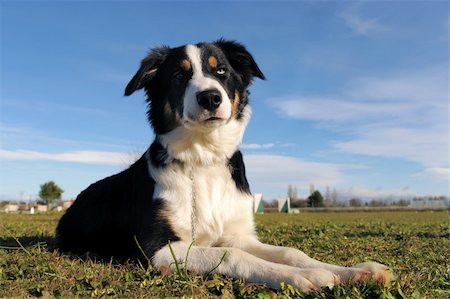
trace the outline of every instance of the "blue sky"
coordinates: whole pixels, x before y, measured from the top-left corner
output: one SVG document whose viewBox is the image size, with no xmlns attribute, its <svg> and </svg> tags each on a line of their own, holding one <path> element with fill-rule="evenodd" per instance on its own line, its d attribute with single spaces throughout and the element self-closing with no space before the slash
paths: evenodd
<svg viewBox="0 0 450 299">
<path fill-rule="evenodd" d="M 214 40 L 220 37 L 237 40 L 245 44 L 255 58 L 268 80 L 255 82 L 251 88 L 252 118 L 245 134 L 242 148 L 252 191 L 263 193 L 267 200 L 287 193 L 288 184 L 296 185 L 301 196 L 307 196 L 311 182 L 319 190 L 336 189 L 339 197 L 386 198 L 422 195 L 449 195 L 450 162 L 449 157 L 449 2 L 442 1 L 327 2 L 323 1 L 175 2 L 116 1 L 110 2 L 2 1 L 0 5 L 1 18 L 0 167 L 0 199 L 28 199 L 37 197 L 40 184 L 53 179 L 65 190 L 64 198 L 74 197 L 92 182 L 122 170 L 152 142 L 153 134 L 146 120 L 144 94 L 140 92 L 123 98 L 123 90 L 149 49 L 164 44 L 172 46 Z"/>
</svg>

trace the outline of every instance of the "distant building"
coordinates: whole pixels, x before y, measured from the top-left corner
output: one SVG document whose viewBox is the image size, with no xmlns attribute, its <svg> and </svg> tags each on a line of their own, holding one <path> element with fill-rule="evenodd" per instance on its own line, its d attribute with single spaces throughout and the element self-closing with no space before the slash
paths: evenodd
<svg viewBox="0 0 450 299">
<path fill-rule="evenodd" d="M 440 197 L 420 197 L 414 198 L 412 199 L 410 207 L 414 209 L 449 209 L 449 198 L 447 198 L 442 196 Z"/>
<path fill-rule="evenodd" d="M 74 200 L 72 199 L 67 201 L 60 201 L 54 202 L 48 205 L 38 201 L 21 202 L 11 201 L 0 201 L 0 212 L 11 213 L 33 214 L 40 213 L 46 213 L 53 210 L 58 211 L 63 211 L 69 208 L 73 204 Z"/>
<path fill-rule="evenodd" d="M 63 201 L 63 209 L 67 209 L 74 203 L 74 199 L 71 199 L 67 201 Z"/>
<path fill-rule="evenodd" d="M 63 211 L 67 209 L 73 204 L 74 200 L 72 199 L 65 201 L 58 201 L 51 203 L 49 208 L 52 210 L 59 211 L 57 212 Z"/>
<path fill-rule="evenodd" d="M 18 213 L 19 211 L 19 205 L 16 203 L 7 203 L 4 207 L 4 211 L 7 213 Z"/>
<path fill-rule="evenodd" d="M 38 213 L 46 213 L 48 210 L 48 205 L 46 205 L 38 204 L 36 207 L 37 214 Z"/>
</svg>

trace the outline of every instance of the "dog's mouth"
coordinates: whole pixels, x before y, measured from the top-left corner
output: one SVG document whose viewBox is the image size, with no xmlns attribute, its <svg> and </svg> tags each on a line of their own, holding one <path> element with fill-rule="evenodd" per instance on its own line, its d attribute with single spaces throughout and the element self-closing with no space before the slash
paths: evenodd
<svg viewBox="0 0 450 299">
<path fill-rule="evenodd" d="M 193 117 L 189 117 L 185 120 L 185 124 L 189 127 L 201 128 L 201 127 L 210 129 L 219 127 L 227 123 L 228 123 L 229 119 L 226 119 L 221 117 L 209 115 L 209 116 L 204 115 L 202 116 Z"/>
<path fill-rule="evenodd" d="M 187 120 L 190 122 L 201 124 L 206 124 L 226 121 L 228 120 L 218 113 L 214 112 L 202 112 L 196 115 L 188 115 Z"/>
<path fill-rule="evenodd" d="M 225 120 L 223 119 L 218 117 L 212 116 L 214 117 L 210 117 L 205 120 L 206 123 L 220 121 Z"/>
<path fill-rule="evenodd" d="M 211 117 L 204 119 L 206 120 L 201 121 L 201 125 L 202 123 L 204 127 L 213 128 L 219 127 L 227 123 L 227 119 L 215 116 L 211 116 Z"/>
</svg>

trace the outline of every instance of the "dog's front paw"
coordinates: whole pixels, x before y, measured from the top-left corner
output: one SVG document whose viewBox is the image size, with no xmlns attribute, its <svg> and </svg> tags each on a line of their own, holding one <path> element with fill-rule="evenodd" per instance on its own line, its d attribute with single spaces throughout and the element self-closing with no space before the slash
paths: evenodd
<svg viewBox="0 0 450 299">
<path fill-rule="evenodd" d="M 327 287 L 331 288 L 336 285 L 340 284 L 340 277 L 330 271 L 321 269 L 302 269 L 298 271 L 301 275 L 310 281 L 317 287 Z"/>
<path fill-rule="evenodd" d="M 380 285 L 388 286 L 394 277 L 389 267 L 375 262 L 364 262 L 348 268 L 342 268 L 334 273 L 338 274 L 340 277 L 342 282 L 347 283 L 367 283 L 373 281 Z"/>
<path fill-rule="evenodd" d="M 296 287 L 302 291 L 302 292 L 307 293 L 318 291 L 321 287 L 327 287 L 331 288 L 336 285 L 340 284 L 340 280 L 339 276 L 329 271 L 321 269 L 299 269 L 290 273 L 284 273 L 285 277 L 281 280 Z"/>
<path fill-rule="evenodd" d="M 350 268 L 355 270 L 361 276 L 355 281 L 364 283 L 369 281 L 373 281 L 380 285 L 388 286 L 394 278 L 394 276 L 390 268 L 382 264 L 374 262 L 367 262 L 361 263 Z M 357 278 L 357 274 L 354 278 Z M 357 271 L 360 270 L 361 272 Z"/>
<path fill-rule="evenodd" d="M 315 291 L 319 290 L 319 287 L 304 277 L 303 275 L 299 274 L 292 274 L 294 275 L 289 275 L 289 277 L 285 279 L 284 278 L 284 282 L 292 285 L 301 290 L 302 292 L 307 293 L 315 292 Z"/>
</svg>

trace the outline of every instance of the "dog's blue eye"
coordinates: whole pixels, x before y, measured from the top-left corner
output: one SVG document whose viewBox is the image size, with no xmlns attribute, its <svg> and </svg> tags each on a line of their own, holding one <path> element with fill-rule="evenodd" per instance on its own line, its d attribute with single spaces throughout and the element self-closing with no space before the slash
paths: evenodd
<svg viewBox="0 0 450 299">
<path fill-rule="evenodd" d="M 216 74 L 220 75 L 224 75 L 226 72 L 227 71 L 226 68 L 221 67 L 216 70 Z"/>
</svg>

